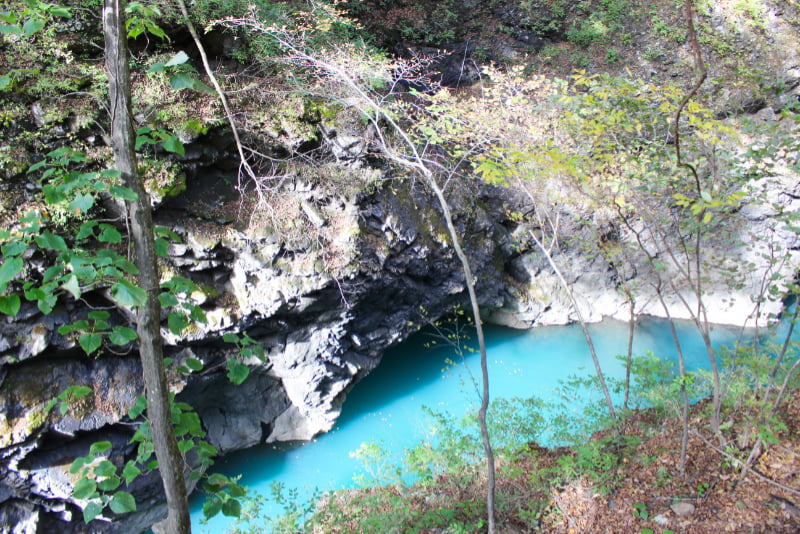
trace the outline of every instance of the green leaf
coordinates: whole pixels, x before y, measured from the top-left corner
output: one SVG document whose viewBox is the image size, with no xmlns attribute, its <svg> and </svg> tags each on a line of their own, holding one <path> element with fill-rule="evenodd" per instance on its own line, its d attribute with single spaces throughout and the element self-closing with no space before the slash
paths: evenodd
<svg viewBox="0 0 800 534">
<path fill-rule="evenodd" d="M 246 495 L 246 491 L 244 487 L 237 483 L 232 483 L 228 487 L 228 491 L 230 496 L 236 498 L 244 497 Z"/>
<path fill-rule="evenodd" d="M 184 51 L 180 51 L 172 57 L 164 66 L 167 67 L 172 67 L 180 65 L 186 63 L 189 59 L 188 55 Z"/>
<path fill-rule="evenodd" d="M 116 472 L 116 468 L 114 464 L 108 460 L 101 460 L 94 468 L 94 474 L 98 477 L 108 477 L 115 476 Z"/>
<path fill-rule="evenodd" d="M 186 366 L 196 372 L 203 370 L 203 365 L 202 361 L 196 358 L 190 357 L 185 360 Z"/>
<path fill-rule="evenodd" d="M 0 34 L 6 34 L 21 35 L 23 32 L 22 28 L 18 25 L 10 24 L 0 24 Z"/>
<path fill-rule="evenodd" d="M 102 230 L 97 239 L 101 242 L 112 243 L 121 243 L 122 237 L 120 233 L 114 226 L 104 223 L 100 225 L 101 230 Z"/>
<path fill-rule="evenodd" d="M 27 250 L 28 246 L 27 242 L 19 241 L 14 241 L 3 245 L 0 249 L 4 258 L 10 258 L 14 256 L 18 256 Z"/>
<path fill-rule="evenodd" d="M 156 73 L 163 72 L 165 69 L 165 64 L 161 62 L 157 62 L 152 65 L 146 72 L 149 73 Z"/>
<path fill-rule="evenodd" d="M 34 17 L 25 22 L 26 23 L 22 26 L 22 30 L 25 35 L 29 37 L 44 28 L 45 22 L 42 18 Z"/>
<path fill-rule="evenodd" d="M 124 491 L 120 491 L 115 493 L 109 504 L 112 511 L 117 514 L 123 514 L 132 512 L 137 510 L 135 498 L 129 493 Z"/>
<path fill-rule="evenodd" d="M 0 267 L 0 285 L 5 284 L 10 281 L 20 273 L 23 267 L 23 260 L 18 257 L 14 257 L 5 261 Z"/>
<path fill-rule="evenodd" d="M 40 247 L 57 251 L 67 251 L 67 245 L 63 238 L 49 232 L 43 232 L 41 235 L 36 237 L 35 240 Z"/>
<path fill-rule="evenodd" d="M 231 333 L 227 333 L 223 335 L 223 341 L 227 343 L 230 343 L 234 344 L 238 343 L 239 339 L 239 336 L 235 334 Z"/>
<path fill-rule="evenodd" d="M 76 276 L 73 273 L 61 287 L 65 290 L 72 294 L 73 298 L 77 300 L 81 297 L 81 292 L 80 285 Z"/>
<path fill-rule="evenodd" d="M 228 371 L 227 376 L 231 383 L 238 386 L 249 376 L 250 368 L 246 365 L 237 360 L 233 359 L 227 362 Z"/>
<path fill-rule="evenodd" d="M 97 488 L 96 484 L 93 480 L 86 478 L 81 478 L 76 484 L 73 489 L 73 498 L 80 500 L 91 498 L 95 495 Z"/>
<path fill-rule="evenodd" d="M 170 312 L 168 316 L 168 324 L 170 332 L 176 335 L 180 335 L 183 330 L 191 323 L 188 318 L 183 312 Z"/>
<path fill-rule="evenodd" d="M 211 497 L 203 504 L 203 514 L 206 519 L 212 518 L 218 514 L 222 510 L 222 505 L 218 497 Z"/>
<path fill-rule="evenodd" d="M 100 348 L 102 344 L 102 337 L 100 334 L 92 333 L 83 333 L 79 338 L 79 343 L 88 356 L 90 355 Z"/>
<path fill-rule="evenodd" d="M 138 197 L 134 191 L 126 187 L 118 185 L 113 185 L 110 189 L 110 194 L 115 198 L 121 200 L 131 200 L 129 201 L 137 200 Z"/>
<path fill-rule="evenodd" d="M 112 491 L 116 489 L 121 485 L 122 481 L 120 477 L 116 476 L 110 476 L 99 482 L 98 483 L 98 488 L 103 491 Z"/>
<path fill-rule="evenodd" d="M 133 307 L 142 306 L 146 305 L 147 299 L 147 295 L 145 291 L 137 287 L 130 282 L 124 279 L 123 279 L 112 286 L 111 291 L 112 295 L 119 305 Z"/>
<path fill-rule="evenodd" d="M 123 271 L 129 274 L 134 275 L 139 274 L 139 270 L 137 266 L 125 258 L 121 257 L 114 262 L 114 265 Z"/>
<path fill-rule="evenodd" d="M 160 257 L 168 257 L 168 251 L 170 244 L 166 239 L 159 237 L 154 240 L 156 255 Z"/>
<path fill-rule="evenodd" d="M 112 448 L 112 445 L 110 441 L 99 441 L 101 442 L 96 442 L 91 445 L 90 448 L 89 454 L 97 456 L 102 454 Z"/>
<path fill-rule="evenodd" d="M 239 501 L 235 499 L 228 499 L 223 503 L 222 507 L 222 511 L 223 515 L 230 517 L 239 517 L 241 513 L 241 505 Z"/>
<path fill-rule="evenodd" d="M 69 18 L 73 15 L 72 14 L 70 8 L 56 5 L 51 5 L 49 9 L 48 8 L 49 13 L 56 17 Z"/>
<path fill-rule="evenodd" d="M 136 419 L 145 411 L 146 407 L 146 399 L 144 395 L 139 395 L 136 400 L 134 404 L 131 408 L 128 413 L 128 417 L 132 419 Z"/>
<path fill-rule="evenodd" d="M 185 455 L 194 447 L 194 442 L 190 439 L 178 440 L 178 447 L 181 453 Z"/>
<path fill-rule="evenodd" d="M 57 297 L 52 294 L 43 294 L 43 296 L 37 299 L 37 306 L 40 311 L 45 315 L 49 315 L 52 311 L 57 301 Z"/>
<path fill-rule="evenodd" d="M 179 301 L 175 295 L 166 292 L 162 292 L 159 296 L 159 300 L 162 306 L 162 307 L 166 308 L 178 305 Z"/>
<path fill-rule="evenodd" d="M 136 466 L 134 460 L 129 460 L 125 465 L 122 471 L 122 475 L 124 478 L 127 485 L 130 485 L 132 481 L 136 478 L 142 473 L 140 469 Z"/>
<path fill-rule="evenodd" d="M 84 397 L 91 393 L 92 393 L 93 389 L 89 386 L 83 385 L 84 386 L 75 385 L 67 388 L 59 397 L 62 398 L 70 398 L 75 399 Z M 110 448 L 110 442 L 109 445 Z"/>
<path fill-rule="evenodd" d="M 180 155 L 185 155 L 185 150 L 184 146 L 179 139 L 175 136 L 168 136 L 163 142 L 163 148 L 167 151 L 172 153 L 176 153 Z"/>
<path fill-rule="evenodd" d="M 101 504 L 95 501 L 93 501 L 88 503 L 86 507 L 83 511 L 84 520 L 87 524 L 101 514 L 103 508 Z"/>
<path fill-rule="evenodd" d="M 85 221 L 81 226 L 78 233 L 76 235 L 76 239 L 81 240 L 86 239 L 94 235 L 94 228 L 98 225 L 97 221 Z"/>
<path fill-rule="evenodd" d="M 169 77 L 169 81 L 172 88 L 177 90 L 186 89 L 193 89 L 195 84 L 196 79 L 192 76 L 188 74 L 184 73 L 178 73 Z"/>
<path fill-rule="evenodd" d="M 137 339 L 137 333 L 133 329 L 123 326 L 115 326 L 109 336 L 109 339 L 113 344 L 121 346 L 125 345 Z"/>
<path fill-rule="evenodd" d="M 69 210 L 77 215 L 78 214 L 86 212 L 91 209 L 94 204 L 94 198 L 92 195 L 83 193 L 85 194 L 78 194 L 69 205 L 68 208 Z"/>
<path fill-rule="evenodd" d="M 20 309 L 21 305 L 20 297 L 15 294 L 11 294 L 13 295 L 0 296 L 0 313 L 8 315 L 12 317 L 16 316 Z"/>
</svg>

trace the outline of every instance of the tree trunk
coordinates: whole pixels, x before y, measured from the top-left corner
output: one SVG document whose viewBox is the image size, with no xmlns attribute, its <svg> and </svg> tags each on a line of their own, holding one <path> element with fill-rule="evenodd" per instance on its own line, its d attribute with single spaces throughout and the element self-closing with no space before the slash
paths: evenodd
<svg viewBox="0 0 800 534">
<path fill-rule="evenodd" d="M 146 305 L 137 309 L 137 331 L 147 404 L 147 412 L 151 427 L 153 443 L 167 499 L 168 517 L 160 526 L 171 534 L 188 534 L 191 530 L 186 488 L 183 472 L 183 462 L 172 427 L 169 394 L 164 364 L 160 326 L 159 280 L 154 243 L 153 223 L 149 197 L 138 174 L 134 149 L 135 141 L 131 120 L 130 81 L 125 15 L 126 0 L 105 0 L 103 10 L 106 63 L 108 74 L 111 105 L 111 140 L 116 167 L 121 174 L 123 185 L 137 194 L 137 200 L 126 202 L 134 246 L 135 262 L 139 270 L 138 284 L 147 294 Z"/>
</svg>

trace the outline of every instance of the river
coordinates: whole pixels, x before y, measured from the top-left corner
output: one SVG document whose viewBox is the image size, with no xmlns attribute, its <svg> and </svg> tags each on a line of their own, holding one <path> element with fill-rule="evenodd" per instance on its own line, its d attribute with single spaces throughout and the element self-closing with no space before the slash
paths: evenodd
<svg viewBox="0 0 800 534">
<path fill-rule="evenodd" d="M 479 401 L 472 378 L 479 379 L 479 355 L 469 352 L 462 360 L 450 346 L 426 347 L 432 339 L 428 332 L 418 334 L 399 346 L 387 351 L 380 366 L 351 391 L 343 407 L 342 414 L 334 430 L 307 443 L 265 445 L 230 455 L 216 464 L 213 469 L 230 475 L 242 474 L 241 483 L 266 495 L 272 481 L 279 481 L 289 488 L 297 488 L 300 499 L 307 499 L 315 488 L 326 490 L 354 486 L 354 476 L 363 470 L 352 454 L 365 442 L 377 442 L 397 453 L 423 439 L 429 426 L 422 405 L 460 415 L 475 409 Z M 595 371 L 585 338 L 578 325 L 520 331 L 491 326 L 486 329 L 492 397 L 551 397 L 560 381 L 572 375 L 589 375 Z M 615 357 L 627 351 L 628 324 L 607 320 L 589 327 L 604 372 L 610 377 L 624 376 L 624 365 Z M 634 342 L 634 355 L 641 355 L 649 350 L 661 357 L 677 357 L 667 322 L 645 317 L 637 326 Z M 680 335 L 689 370 L 707 366 L 708 358 L 700 337 L 692 323 L 678 322 Z M 192 505 L 193 532 L 221 533 L 230 527 L 231 519 L 220 515 L 202 526 L 202 497 L 195 496 Z M 731 343 L 741 331 L 731 327 L 714 327 L 714 343 Z M 281 512 L 275 504 L 268 504 L 265 512 L 272 515 Z"/>
</svg>

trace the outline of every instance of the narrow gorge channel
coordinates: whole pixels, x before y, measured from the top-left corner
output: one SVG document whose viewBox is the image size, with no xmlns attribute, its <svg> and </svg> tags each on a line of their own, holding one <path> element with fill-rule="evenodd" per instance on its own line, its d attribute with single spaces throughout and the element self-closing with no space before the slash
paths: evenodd
<svg viewBox="0 0 800 534">
<path fill-rule="evenodd" d="M 430 437 L 430 423 L 423 410 L 423 406 L 458 417 L 474 410 L 479 400 L 471 381 L 478 371 L 478 354 L 470 353 L 462 360 L 450 346 L 425 347 L 434 338 L 424 331 L 400 345 L 387 351 L 380 366 L 352 390 L 344 404 L 341 416 L 333 430 L 309 442 L 289 444 L 268 444 L 235 453 L 218 462 L 217 468 L 231 476 L 241 474 L 243 484 L 268 497 L 272 482 L 283 483 L 287 489 L 297 488 L 301 500 L 310 498 L 314 489 L 328 490 L 355 486 L 354 477 L 365 470 L 353 454 L 364 443 L 376 442 L 387 448 L 399 461 L 404 448 Z M 493 397 L 554 397 L 559 383 L 572 375 L 589 376 L 593 368 L 585 339 L 578 325 L 542 327 L 524 331 L 492 326 L 487 331 Z M 628 324 L 618 321 L 606 320 L 589 326 L 602 366 L 608 377 L 624 378 L 624 368 L 617 356 L 627 351 Z M 646 317 L 638 323 L 634 340 L 634 356 L 652 351 L 656 357 L 676 359 L 676 355 L 667 321 Z M 678 321 L 678 328 L 689 371 L 707 367 L 707 354 L 693 323 Z M 197 532 L 220 533 L 232 528 L 232 519 L 219 515 L 205 525 L 200 523 L 203 497 L 195 494 L 193 505 L 193 529 Z M 713 332 L 716 345 L 733 343 L 742 331 L 737 327 L 715 326 Z M 282 512 L 279 505 L 269 501 L 263 512 L 274 517 Z M 576 415 L 583 407 L 581 403 L 574 403 Z"/>
</svg>

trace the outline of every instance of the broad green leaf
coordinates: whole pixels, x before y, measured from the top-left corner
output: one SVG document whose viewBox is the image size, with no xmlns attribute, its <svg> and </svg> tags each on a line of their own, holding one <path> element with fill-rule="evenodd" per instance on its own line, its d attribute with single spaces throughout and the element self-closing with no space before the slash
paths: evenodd
<svg viewBox="0 0 800 534">
<path fill-rule="evenodd" d="M 238 343 L 239 339 L 239 336 L 235 334 L 231 333 L 227 333 L 223 335 L 223 341 L 227 343 L 230 343 L 234 344 Z"/>
<path fill-rule="evenodd" d="M 94 204 L 94 197 L 89 194 L 78 194 L 68 207 L 70 211 L 77 215 L 81 213 L 87 212 Z"/>
<path fill-rule="evenodd" d="M 189 59 L 188 55 L 184 51 L 180 51 L 172 57 L 164 66 L 167 67 L 172 67 L 186 63 Z"/>
<path fill-rule="evenodd" d="M 27 250 L 28 246 L 27 242 L 19 241 L 15 241 L 8 243 L 4 244 L 0 249 L 4 258 L 10 258 L 14 256 L 18 256 Z"/>
<path fill-rule="evenodd" d="M 171 293 L 163 292 L 159 296 L 159 300 L 162 306 L 162 307 L 166 308 L 178 305 L 179 301 L 177 297 Z"/>
<path fill-rule="evenodd" d="M 69 18 L 73 15 L 72 14 L 70 8 L 56 5 L 51 5 L 48 10 L 50 14 L 56 17 Z"/>
<path fill-rule="evenodd" d="M 23 260 L 18 257 L 14 257 L 6 260 L 0 267 L 0 285 L 5 284 L 10 281 L 21 272 L 23 265 Z"/>
<path fill-rule="evenodd" d="M 119 305 L 133 307 L 143 306 L 146 305 L 147 299 L 147 295 L 145 291 L 137 287 L 125 279 L 123 279 L 112 286 L 111 291 L 112 295 Z"/>
<path fill-rule="evenodd" d="M 209 497 L 206 501 L 203 506 L 203 513 L 204 517 L 208 519 L 218 515 L 222 508 L 222 505 L 218 497 Z"/>
<path fill-rule="evenodd" d="M 22 28 L 18 25 L 12 24 L 0 24 L 0 34 L 6 34 L 21 35 L 23 32 Z"/>
<path fill-rule="evenodd" d="M 230 517 L 239 517 L 241 513 L 241 505 L 239 501 L 235 499 L 228 499 L 223 503 L 222 507 L 222 511 L 223 515 Z"/>
<path fill-rule="evenodd" d="M 160 257 L 168 257 L 168 251 L 170 244 L 166 239 L 160 237 L 156 238 L 154 242 L 156 255 Z"/>
<path fill-rule="evenodd" d="M 123 271 L 129 274 L 134 275 L 139 274 L 139 269 L 135 264 L 123 257 L 119 257 L 114 263 L 114 265 Z"/>
<path fill-rule="evenodd" d="M 98 236 L 98 240 L 101 242 L 112 243 L 121 243 L 122 237 L 120 233 L 114 226 L 107 224 L 100 224 L 101 232 Z"/>
<path fill-rule="evenodd" d="M 43 283 L 47 283 L 60 276 L 66 267 L 63 263 L 59 263 L 55 265 L 48 268 L 43 275 L 42 279 Z"/>
<path fill-rule="evenodd" d="M 76 484 L 73 489 L 73 498 L 80 500 L 89 498 L 93 497 L 97 489 L 96 483 L 92 480 L 87 478 L 81 478 Z"/>
<path fill-rule="evenodd" d="M 124 478 L 127 485 L 130 485 L 132 481 L 136 478 L 141 474 L 141 470 L 136 466 L 134 460 L 129 460 L 125 465 L 122 471 L 122 475 Z"/>
<path fill-rule="evenodd" d="M 190 357 L 191 358 L 187 358 L 185 362 L 188 367 L 195 372 L 203 370 L 203 363 L 199 359 Z"/>
<path fill-rule="evenodd" d="M 109 311 L 101 310 L 92 310 L 87 315 L 88 319 L 93 320 L 105 320 L 109 319 L 110 315 Z"/>
<path fill-rule="evenodd" d="M 181 155 L 185 155 L 185 150 L 184 146 L 179 139 L 175 136 L 168 136 L 163 142 L 163 147 L 166 151 L 177 154 Z"/>
<path fill-rule="evenodd" d="M 86 239 L 94 235 L 94 229 L 98 223 L 97 221 L 85 221 L 81 226 L 78 233 L 76 235 L 76 240 L 81 240 Z"/>
<path fill-rule="evenodd" d="M 102 337 L 100 334 L 92 333 L 83 333 L 79 338 L 79 343 L 88 356 L 90 355 L 100 348 L 102 344 Z"/>
<path fill-rule="evenodd" d="M 230 496 L 236 498 L 243 497 L 246 495 L 246 491 L 244 487 L 237 483 L 232 483 L 228 487 L 228 491 Z"/>
<path fill-rule="evenodd" d="M 36 237 L 35 240 L 40 247 L 57 251 L 67 251 L 67 245 L 63 238 L 59 236 L 47 231 Z"/>
<path fill-rule="evenodd" d="M 110 476 L 99 482 L 98 483 L 98 488 L 103 491 L 112 491 L 116 489 L 121 485 L 122 481 L 120 477 L 116 476 Z"/>
<path fill-rule="evenodd" d="M 73 298 L 77 300 L 81 297 L 81 292 L 80 285 L 76 276 L 73 273 L 61 287 L 65 290 L 72 294 Z"/>
<path fill-rule="evenodd" d="M 42 18 L 34 17 L 25 22 L 26 23 L 22 26 L 22 30 L 25 35 L 29 37 L 44 28 L 45 22 Z"/>
<path fill-rule="evenodd" d="M 248 366 L 235 359 L 228 360 L 227 366 L 228 370 L 227 376 L 231 383 L 238 386 L 249 376 L 250 370 Z"/>
<path fill-rule="evenodd" d="M 193 89 L 195 84 L 195 78 L 191 75 L 184 73 L 178 73 L 169 77 L 169 81 L 172 88 L 177 90 L 186 89 Z"/>
<path fill-rule="evenodd" d="M 194 442 L 190 439 L 184 439 L 178 441 L 178 447 L 181 453 L 185 455 L 194 447 Z"/>
<path fill-rule="evenodd" d="M 145 411 L 146 407 L 146 400 L 144 395 L 139 395 L 136 400 L 133 406 L 128 412 L 128 417 L 131 419 L 136 419 Z"/>
<path fill-rule="evenodd" d="M 13 294 L 9 295 L 0 296 L 0 313 L 8 315 L 12 317 L 16 316 L 20 309 L 21 305 L 20 296 Z"/>
<path fill-rule="evenodd" d="M 190 319 L 198 323 L 203 324 L 207 324 L 207 318 L 204 310 L 199 306 L 192 306 L 190 310 Z"/>
<path fill-rule="evenodd" d="M 89 523 L 102 513 L 103 506 L 98 502 L 92 501 L 87 504 L 83 511 L 83 515 L 85 523 Z"/>
<path fill-rule="evenodd" d="M 170 238 L 173 242 L 180 243 L 182 242 L 180 237 L 177 233 L 170 229 L 162 226 L 156 226 L 154 229 L 154 234 L 158 236 L 162 236 Z"/>
<path fill-rule="evenodd" d="M 157 62 L 152 65 L 146 72 L 149 73 L 154 73 L 163 72 L 165 69 L 165 64 L 161 62 Z"/>
<path fill-rule="evenodd" d="M 111 449 L 112 445 L 110 441 L 102 441 L 100 442 L 96 442 L 91 445 L 89 453 L 91 455 L 99 455 Z"/>
<path fill-rule="evenodd" d="M 190 322 L 188 318 L 184 313 L 180 312 L 170 312 L 168 316 L 168 324 L 170 332 L 176 335 L 180 335 L 183 330 L 188 326 Z"/>
<path fill-rule="evenodd" d="M 137 339 L 137 333 L 133 329 L 123 326 L 115 326 L 109 336 L 109 339 L 113 344 L 122 346 L 128 344 L 128 343 Z"/>
<path fill-rule="evenodd" d="M 138 198 L 135 192 L 128 188 L 118 185 L 113 185 L 110 189 L 110 193 L 114 198 L 122 200 L 135 200 Z"/>
<path fill-rule="evenodd" d="M 59 397 L 76 399 L 84 397 L 91 393 L 92 393 L 93 389 L 89 386 L 83 385 L 84 386 L 75 385 L 67 388 Z M 110 442 L 109 445 L 110 448 Z"/>
<path fill-rule="evenodd" d="M 116 475 L 116 467 L 113 463 L 108 460 L 102 460 L 93 468 L 94 474 L 98 477 L 110 477 Z"/>
<path fill-rule="evenodd" d="M 136 502 L 134 497 L 129 493 L 124 491 L 120 491 L 115 493 L 109 504 L 112 511 L 117 514 L 123 514 L 136 511 Z"/>
<path fill-rule="evenodd" d="M 37 307 L 43 314 L 48 315 L 51 313 L 57 302 L 57 297 L 51 293 L 49 294 L 45 294 L 40 298 L 37 299 Z"/>
</svg>

